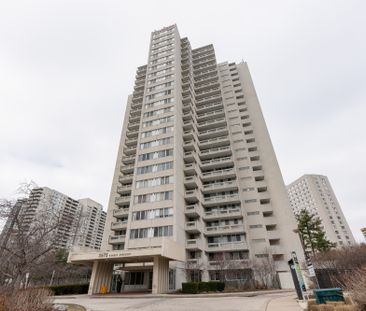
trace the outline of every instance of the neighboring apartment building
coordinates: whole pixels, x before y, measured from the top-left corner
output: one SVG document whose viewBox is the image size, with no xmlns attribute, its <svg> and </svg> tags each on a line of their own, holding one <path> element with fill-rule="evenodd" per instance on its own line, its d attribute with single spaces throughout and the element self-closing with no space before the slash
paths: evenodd
<svg viewBox="0 0 366 311">
<path fill-rule="evenodd" d="M 102 284 L 110 287 L 114 265 L 118 264 L 125 271 L 124 290 L 152 289 L 155 294 L 181 288 L 181 283 L 192 277 L 185 273 L 187 265 L 197 265 L 201 271 L 198 277 L 203 280 L 218 280 L 218 258 L 223 257 L 237 263 L 269 257 L 273 259 L 283 287 L 293 287 L 287 262 L 294 250 L 303 259 L 300 240 L 294 232 L 296 222 L 290 208 L 286 190 L 250 74 L 246 63 L 217 63 L 213 45 L 192 49 L 187 38 L 180 38 L 176 25 L 152 32 L 147 66 L 138 67 L 133 94 L 128 99 L 112 186 L 101 253 L 72 253 L 69 258 L 69 262 L 80 263 L 94 262 L 89 293 L 99 293 Z"/>
<path fill-rule="evenodd" d="M 361 228 L 361 231 L 366 241 L 366 226 L 365 228 Z"/>
<path fill-rule="evenodd" d="M 95 249 L 100 248 L 103 231 L 105 223 L 105 213 L 100 204 L 90 199 L 82 199 L 80 202 L 55 190 L 45 187 L 39 187 L 32 190 L 28 198 L 22 199 L 17 201 L 13 208 L 16 214 L 19 214 L 24 230 L 39 223 L 46 224 L 51 227 L 55 227 L 52 241 L 54 248 L 62 248 L 69 249 L 75 244 L 80 247 L 89 247 Z M 5 224 L 2 234 L 4 237 L 3 241 L 7 241 L 11 236 L 11 232 L 17 228 L 11 216 Z"/>
<path fill-rule="evenodd" d="M 73 244 L 77 247 L 83 247 L 95 249 L 100 249 L 102 241 L 103 234 L 106 218 L 106 212 L 103 211 L 102 205 L 89 198 L 79 199 L 80 211 L 80 215 L 81 215 L 78 226 L 78 231 L 76 236 L 76 240 Z"/>
<path fill-rule="evenodd" d="M 306 174 L 293 182 L 287 186 L 291 207 L 296 215 L 301 209 L 306 209 L 320 218 L 327 238 L 332 242 L 336 243 L 338 247 L 354 244 L 355 240 L 336 197 L 335 194 L 327 177 L 322 175 Z"/>
</svg>

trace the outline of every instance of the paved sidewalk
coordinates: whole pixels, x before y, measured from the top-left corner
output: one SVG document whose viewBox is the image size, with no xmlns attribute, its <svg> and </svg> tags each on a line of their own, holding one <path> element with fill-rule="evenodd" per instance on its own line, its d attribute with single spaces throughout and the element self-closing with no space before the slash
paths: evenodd
<svg viewBox="0 0 366 311">
<path fill-rule="evenodd" d="M 70 303 L 82 305 L 89 311 L 120 311 L 124 310 L 155 311 L 201 311 L 203 310 L 216 311 L 303 311 L 301 309 L 297 309 L 298 305 L 294 299 L 294 293 L 286 291 L 256 291 L 258 292 L 236 293 L 229 293 L 202 295 L 195 295 L 187 297 L 189 295 L 157 295 L 145 294 L 126 297 L 122 295 L 112 296 L 114 295 L 107 295 L 100 297 L 83 295 L 64 297 L 57 297 L 54 303 Z"/>
<path fill-rule="evenodd" d="M 287 296 L 278 298 L 275 298 L 269 301 L 265 309 L 265 311 L 303 311 L 303 310 L 298 303 L 295 295 L 291 295 Z"/>
</svg>

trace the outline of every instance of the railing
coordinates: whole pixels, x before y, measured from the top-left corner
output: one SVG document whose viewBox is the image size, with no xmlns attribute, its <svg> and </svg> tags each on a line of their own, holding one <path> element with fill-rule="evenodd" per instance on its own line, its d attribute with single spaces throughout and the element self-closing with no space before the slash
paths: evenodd
<svg viewBox="0 0 366 311">
<path fill-rule="evenodd" d="M 210 216 L 214 217 L 218 216 L 219 217 L 230 215 L 234 215 L 236 214 L 241 215 L 241 210 L 238 208 L 236 209 L 218 210 L 205 212 L 205 216 L 208 217 L 206 216 L 210 217 Z"/>
<path fill-rule="evenodd" d="M 219 136 L 221 137 L 217 137 L 213 138 L 200 141 L 198 142 L 201 144 L 205 144 L 209 143 L 218 142 L 228 141 L 229 139 L 229 137 L 227 136 Z"/>
<path fill-rule="evenodd" d="M 186 247 L 189 248 L 202 248 L 202 240 L 200 239 L 189 239 L 187 240 L 186 241 Z"/>
<path fill-rule="evenodd" d="M 210 197 L 205 197 L 204 200 L 205 203 L 210 203 L 210 202 L 214 203 L 215 202 L 228 201 L 235 200 L 239 200 L 239 195 L 237 194 L 229 194 L 227 195 L 218 196 Z"/>
<path fill-rule="evenodd" d="M 228 168 L 228 169 L 219 170 L 211 172 L 206 172 L 202 173 L 202 176 L 206 177 L 213 176 L 219 176 L 224 175 L 229 173 L 233 173 L 236 171 L 232 168 Z"/>
<path fill-rule="evenodd" d="M 227 127 L 218 127 L 220 128 L 211 129 L 199 132 L 198 135 L 202 135 L 214 133 L 227 130 Z"/>
<path fill-rule="evenodd" d="M 208 243 L 208 249 L 211 250 L 215 249 L 224 250 L 231 250 L 242 249 L 246 249 L 247 247 L 246 243 L 243 241 L 239 241 L 235 242 L 224 242 L 212 243 Z"/>
<path fill-rule="evenodd" d="M 214 226 L 210 227 L 206 227 L 205 230 L 208 233 L 227 232 L 230 231 L 236 232 L 240 231 L 243 232 L 244 230 L 244 228 L 242 224 L 236 224 L 234 225 Z"/>
<path fill-rule="evenodd" d="M 203 185 L 203 189 L 213 189 L 226 187 L 231 186 L 236 186 L 236 182 L 234 181 L 227 181 L 223 182 L 219 182 Z"/>
<path fill-rule="evenodd" d="M 218 151 L 225 151 L 230 150 L 232 149 L 228 146 L 224 146 L 226 147 L 212 148 L 204 150 L 201 151 L 202 156 L 203 154 L 212 153 Z"/>
<path fill-rule="evenodd" d="M 212 125 L 217 122 L 226 121 L 224 117 L 220 118 L 218 118 L 211 120 L 206 121 L 198 123 L 198 125 L 196 126 L 201 127 L 207 125 L 211 125 L 212 123 Z"/>
<path fill-rule="evenodd" d="M 125 208 L 123 209 L 115 209 L 113 212 L 113 216 L 115 217 L 119 216 L 128 215 L 129 211 L 129 209 Z"/>
</svg>

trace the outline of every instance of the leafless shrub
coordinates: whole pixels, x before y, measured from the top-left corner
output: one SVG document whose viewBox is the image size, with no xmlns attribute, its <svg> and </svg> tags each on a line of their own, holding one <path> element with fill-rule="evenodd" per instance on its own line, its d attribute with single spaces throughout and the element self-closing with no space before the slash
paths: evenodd
<svg viewBox="0 0 366 311">
<path fill-rule="evenodd" d="M 365 311 L 366 309 L 366 266 L 364 266 L 364 267 L 354 270 L 351 274 L 346 277 L 345 277 L 344 281 L 346 288 L 346 290 L 350 292 L 350 294 L 358 309 L 359 310 Z"/>
<path fill-rule="evenodd" d="M 45 289 L 27 289 L 23 290 L 3 291 L 0 294 L 0 300 L 1 304 L 0 307 L 0 311 L 53 311 L 54 309 L 52 303 L 51 292 Z"/>
</svg>

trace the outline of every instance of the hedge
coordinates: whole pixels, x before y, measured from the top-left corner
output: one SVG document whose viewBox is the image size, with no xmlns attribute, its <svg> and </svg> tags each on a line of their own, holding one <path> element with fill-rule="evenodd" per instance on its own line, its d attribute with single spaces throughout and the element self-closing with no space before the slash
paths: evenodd
<svg viewBox="0 0 366 311">
<path fill-rule="evenodd" d="M 79 294 L 87 294 L 88 292 L 89 284 L 71 284 L 67 285 L 62 285 L 46 286 L 42 287 L 51 290 L 56 296 L 59 295 Z"/>
<path fill-rule="evenodd" d="M 217 282 L 213 281 L 215 282 L 192 282 L 182 283 L 182 291 L 183 293 L 194 294 L 205 292 L 223 291 L 225 288 L 225 283 L 223 282 Z"/>
</svg>

